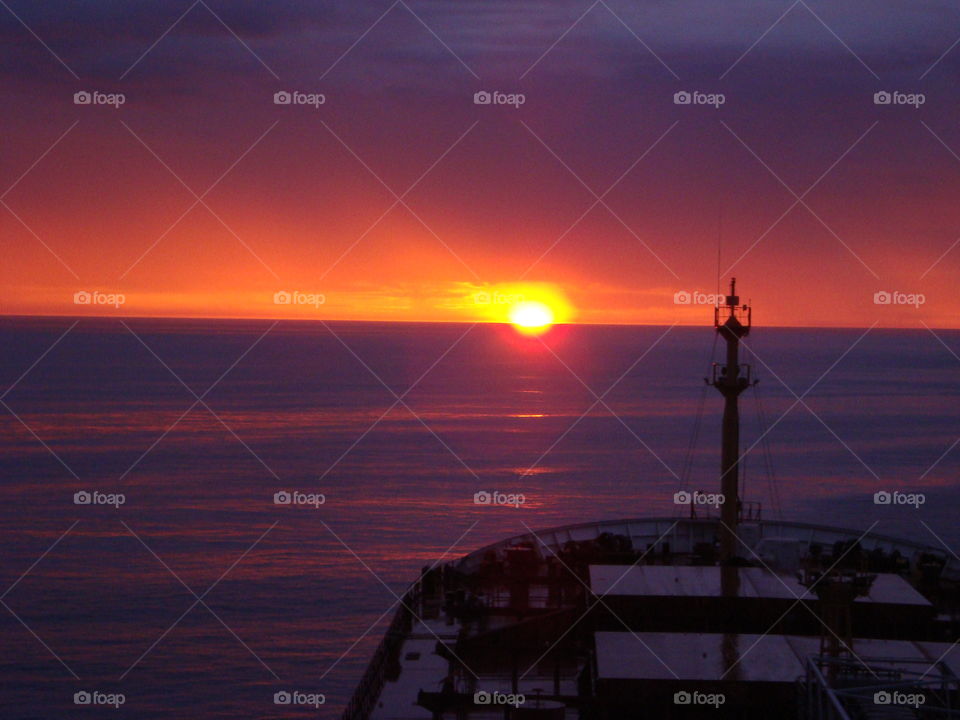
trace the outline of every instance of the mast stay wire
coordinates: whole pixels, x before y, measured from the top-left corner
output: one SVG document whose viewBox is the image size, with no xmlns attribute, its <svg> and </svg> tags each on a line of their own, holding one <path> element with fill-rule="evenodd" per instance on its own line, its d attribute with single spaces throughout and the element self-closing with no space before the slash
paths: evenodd
<svg viewBox="0 0 960 720">
<path fill-rule="evenodd" d="M 782 507 L 778 484 L 776 479 L 775 470 L 770 443 L 767 431 L 767 421 L 760 393 L 755 384 L 751 387 L 755 402 L 755 408 L 759 425 L 761 449 L 769 496 L 776 516 L 779 520 L 783 520 Z M 746 348 L 747 359 L 754 357 L 750 349 Z M 745 464 L 746 458 L 742 458 L 742 462 Z M 746 473 L 744 470 L 744 478 Z"/>
<path fill-rule="evenodd" d="M 765 465 L 770 496 L 774 506 L 774 510 L 778 520 L 783 520 L 782 507 L 778 483 L 776 478 L 770 443 L 766 432 L 767 422 L 760 394 L 754 386 L 753 392 L 762 435 L 761 444 Z"/>
<path fill-rule="evenodd" d="M 691 481 L 694 457 L 699 438 L 705 404 L 707 389 L 707 383 L 705 383 L 701 390 L 696 409 L 693 426 L 686 454 L 681 469 L 681 489 L 687 489 L 690 485 Z M 711 362 L 715 361 L 718 338 L 718 334 L 715 333 L 713 342 L 710 353 Z"/>
</svg>

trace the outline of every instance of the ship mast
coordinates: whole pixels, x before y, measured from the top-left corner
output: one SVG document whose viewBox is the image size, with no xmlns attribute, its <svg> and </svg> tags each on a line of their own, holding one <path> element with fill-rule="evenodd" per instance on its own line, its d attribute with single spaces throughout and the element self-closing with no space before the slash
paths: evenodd
<svg viewBox="0 0 960 720">
<path fill-rule="evenodd" d="M 726 362 L 713 364 L 713 377 L 709 382 L 724 396 L 724 410 L 722 424 L 721 491 L 724 497 L 721 513 L 721 526 L 719 530 L 721 565 L 729 564 L 737 554 L 737 529 L 740 505 L 739 492 L 739 420 L 738 397 L 751 383 L 751 366 L 739 364 L 739 347 L 741 338 L 748 336 L 751 326 L 751 308 L 746 305 L 740 306 L 735 287 L 736 279 L 732 278 L 730 284 L 730 293 L 715 309 L 715 328 L 726 344 Z"/>
</svg>

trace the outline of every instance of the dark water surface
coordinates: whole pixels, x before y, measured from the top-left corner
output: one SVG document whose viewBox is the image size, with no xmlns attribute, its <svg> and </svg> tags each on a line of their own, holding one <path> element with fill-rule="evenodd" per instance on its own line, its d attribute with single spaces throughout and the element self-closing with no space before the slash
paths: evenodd
<svg viewBox="0 0 960 720">
<path fill-rule="evenodd" d="M 80 320 L 66 319 L 3 319 L 0 327 L 0 460 L 0 591 L 7 609 L 0 607 L 0 702 L 4 718 L 94 717 L 207 718 L 337 717 L 389 620 L 388 608 L 423 565 L 526 530 L 602 518 L 680 515 L 672 496 L 681 486 L 710 490 L 716 487 L 721 399 L 704 384 L 714 339 L 711 329 L 583 326 L 554 328 L 540 343 L 503 326 L 273 323 L 269 321 Z M 761 385 L 742 399 L 744 447 L 755 445 L 765 416 L 774 478 L 767 471 L 763 443 L 756 444 L 746 460 L 746 498 L 763 502 L 765 516 L 819 522 L 900 535 L 960 549 L 958 469 L 960 428 L 960 361 L 929 331 L 760 329 L 747 340 Z M 273 704 L 273 692 L 284 689 L 325 693 L 325 707 L 290 711 Z M 873 493 L 885 489 L 924 493 L 921 508 L 874 506 Z M 72 695 L 83 690 L 125 694 L 121 709 L 76 707 Z M 521 508 L 474 505 L 473 494 L 482 490 L 525 494 Z M 274 504 L 275 492 L 324 493 L 321 507 Z M 75 492 L 123 493 L 122 506 L 74 504 Z M 945 344 L 960 354 L 960 333 L 936 331 Z M 695 452 L 688 451 L 702 401 L 704 410 Z"/>
</svg>

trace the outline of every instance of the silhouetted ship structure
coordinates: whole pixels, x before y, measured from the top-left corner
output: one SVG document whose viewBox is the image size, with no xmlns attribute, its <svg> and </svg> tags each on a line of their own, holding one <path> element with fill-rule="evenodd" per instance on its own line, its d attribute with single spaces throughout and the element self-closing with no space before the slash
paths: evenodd
<svg viewBox="0 0 960 720">
<path fill-rule="evenodd" d="M 726 358 L 706 380 L 724 396 L 720 517 L 704 517 L 691 502 L 690 517 L 638 519 L 575 524 L 509 538 L 427 571 L 409 588 L 343 716 L 343 720 L 457 719 L 600 720 L 628 718 L 793 718 L 825 720 L 958 717 L 960 658 L 958 611 L 959 562 L 942 548 L 879 534 L 803 523 L 765 520 L 758 504 L 744 503 L 739 496 L 739 395 L 753 383 L 750 366 L 739 363 L 739 341 L 751 331 L 751 309 L 739 302 L 732 280 L 729 294 L 715 312 L 715 328 L 726 346 Z"/>
</svg>

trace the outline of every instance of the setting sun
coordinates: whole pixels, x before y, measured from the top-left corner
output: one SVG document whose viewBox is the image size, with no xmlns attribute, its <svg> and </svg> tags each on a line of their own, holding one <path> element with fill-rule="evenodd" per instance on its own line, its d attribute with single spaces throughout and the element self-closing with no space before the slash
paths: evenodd
<svg viewBox="0 0 960 720">
<path fill-rule="evenodd" d="M 541 302 L 527 301 L 515 305 L 510 312 L 510 322 L 521 332 L 528 334 L 539 334 L 546 331 L 554 321 L 554 314 L 550 307 Z"/>
</svg>

